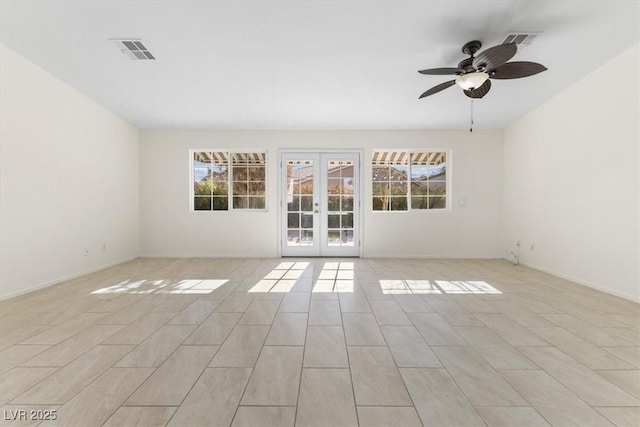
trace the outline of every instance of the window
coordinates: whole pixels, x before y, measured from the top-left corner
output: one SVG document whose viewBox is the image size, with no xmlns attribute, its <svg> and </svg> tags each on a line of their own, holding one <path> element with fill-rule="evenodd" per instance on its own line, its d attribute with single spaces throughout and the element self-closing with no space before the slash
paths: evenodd
<svg viewBox="0 0 640 427">
<path fill-rule="evenodd" d="M 265 157 L 264 153 L 232 153 L 233 209 L 265 209 L 266 205 L 266 172 Z"/>
<path fill-rule="evenodd" d="M 266 209 L 266 152 L 258 152 L 195 151 L 193 155 L 193 211 L 224 211 L 232 209 Z"/>
<path fill-rule="evenodd" d="M 408 156 L 406 152 L 373 152 L 373 159 L 372 170 L 373 210 L 381 211 L 404 211 L 408 210 L 408 203 L 407 203 L 409 175 Z"/>
<path fill-rule="evenodd" d="M 443 152 L 417 152 L 410 154 L 411 158 L 410 164 L 411 174 L 411 209 L 446 209 L 446 154 Z"/>
<path fill-rule="evenodd" d="M 446 152 L 441 151 L 425 152 L 391 151 L 374 151 L 372 158 L 372 206 L 374 211 L 405 211 L 417 209 L 421 210 L 446 209 L 447 201 Z"/>
<path fill-rule="evenodd" d="M 195 152 L 193 156 L 193 190 L 194 202 L 193 209 L 199 211 L 224 210 L 228 210 L 229 188 L 228 182 L 229 178 L 229 168 L 228 153 L 224 152 Z"/>
</svg>

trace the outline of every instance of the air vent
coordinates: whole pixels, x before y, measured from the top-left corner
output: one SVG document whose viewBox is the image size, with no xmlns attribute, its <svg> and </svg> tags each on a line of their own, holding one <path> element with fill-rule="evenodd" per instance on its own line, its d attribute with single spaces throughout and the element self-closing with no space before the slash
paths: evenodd
<svg viewBox="0 0 640 427">
<path fill-rule="evenodd" d="M 124 54 L 133 60 L 154 60 L 156 59 L 150 52 L 140 39 L 109 39 L 114 41 L 123 54 Z"/>
<path fill-rule="evenodd" d="M 510 32 L 506 37 L 502 43 L 516 43 L 519 52 L 530 45 L 533 41 L 540 33 L 538 32 Z"/>
</svg>

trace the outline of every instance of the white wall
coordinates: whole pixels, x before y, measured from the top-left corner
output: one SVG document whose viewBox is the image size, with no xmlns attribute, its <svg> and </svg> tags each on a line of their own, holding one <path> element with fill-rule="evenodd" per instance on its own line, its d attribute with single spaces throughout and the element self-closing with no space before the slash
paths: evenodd
<svg viewBox="0 0 640 427">
<path fill-rule="evenodd" d="M 585 77 L 505 130 L 504 175 L 504 209 L 506 246 L 511 249 L 517 241 L 521 242 L 520 258 L 523 263 L 626 298 L 640 300 L 639 202 L 640 198 L 639 155 L 639 48 L 637 44 Z"/>
<path fill-rule="evenodd" d="M 139 248 L 138 164 L 137 129 L 127 123 L 4 46 L 0 44 L 0 179 L 1 183 L 0 200 L 0 297 L 4 298 L 117 263 L 137 256 Z M 84 249 L 89 249 L 89 256 L 84 255 Z M 103 242 L 107 250 L 102 251 Z"/>
<path fill-rule="evenodd" d="M 503 131 L 477 131 L 471 134 L 465 131 L 261 131 L 217 130 L 213 131 L 140 131 L 140 208 L 141 256 L 173 256 L 230 257 L 236 256 L 273 257 L 278 255 L 278 149 L 312 148 L 319 149 L 364 149 L 363 165 L 365 177 L 371 176 L 371 150 L 385 148 L 431 148 L 452 149 L 453 209 L 448 212 L 371 213 L 371 182 L 365 178 L 363 235 L 364 255 L 371 257 L 468 257 L 491 258 L 502 256 L 501 234 L 502 224 L 502 175 Z M 189 149 L 268 149 L 268 212 L 189 212 Z M 465 199 L 464 207 L 458 204 L 461 198 Z"/>
</svg>

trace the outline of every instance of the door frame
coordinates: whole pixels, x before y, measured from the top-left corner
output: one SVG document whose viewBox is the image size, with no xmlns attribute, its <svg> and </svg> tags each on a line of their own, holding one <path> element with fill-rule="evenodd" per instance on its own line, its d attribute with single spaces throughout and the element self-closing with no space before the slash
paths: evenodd
<svg viewBox="0 0 640 427">
<path fill-rule="evenodd" d="M 344 153 L 357 154 L 358 158 L 358 185 L 354 193 L 358 199 L 358 207 L 357 218 L 359 226 L 359 233 L 357 245 L 358 249 L 358 257 L 363 257 L 364 241 L 364 205 L 363 201 L 364 185 L 364 164 L 364 149 L 342 149 L 338 148 L 334 149 L 292 148 L 281 148 L 277 150 L 278 154 L 277 164 L 278 170 L 277 192 L 278 208 L 277 233 L 277 254 L 279 258 L 283 257 L 282 252 L 282 248 L 284 244 L 283 233 L 283 223 L 285 204 L 283 190 L 283 182 L 286 173 L 283 167 L 283 154 L 307 153 L 312 154 L 339 154 Z"/>
</svg>

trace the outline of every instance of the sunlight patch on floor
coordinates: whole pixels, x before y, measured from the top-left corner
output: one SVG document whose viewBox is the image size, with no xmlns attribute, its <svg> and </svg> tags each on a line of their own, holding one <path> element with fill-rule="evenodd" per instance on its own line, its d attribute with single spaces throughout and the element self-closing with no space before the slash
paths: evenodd
<svg viewBox="0 0 640 427">
<path fill-rule="evenodd" d="M 312 292 L 319 293 L 346 292 L 344 293 L 354 292 L 354 262 L 326 262 L 320 272 L 317 280 L 313 287 Z"/>
<path fill-rule="evenodd" d="M 112 286 L 99 289 L 90 293 L 93 294 L 156 294 L 209 294 L 229 281 L 226 279 L 187 279 L 174 283 L 168 280 L 148 280 L 144 279 L 135 281 L 126 280 Z"/>
<path fill-rule="evenodd" d="M 413 280 L 391 279 L 379 280 L 383 294 L 440 294 L 444 293 L 449 294 L 500 294 L 503 293 L 485 281 L 457 281 L 435 280 Z"/>
<path fill-rule="evenodd" d="M 283 262 L 268 273 L 248 291 L 249 293 L 260 292 L 290 292 L 293 287 L 309 265 L 309 262 Z"/>
<path fill-rule="evenodd" d="M 436 280 L 436 284 L 448 294 L 500 294 L 503 293 L 485 281 L 446 281 Z"/>
<path fill-rule="evenodd" d="M 380 285 L 384 294 L 439 294 L 443 292 L 433 283 L 428 280 L 380 280 Z"/>
</svg>

